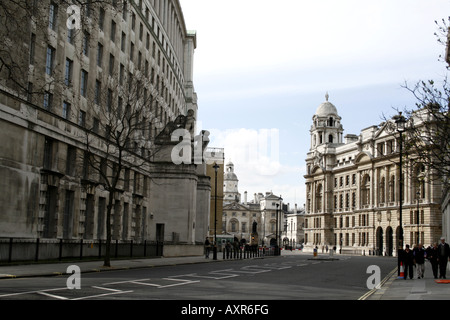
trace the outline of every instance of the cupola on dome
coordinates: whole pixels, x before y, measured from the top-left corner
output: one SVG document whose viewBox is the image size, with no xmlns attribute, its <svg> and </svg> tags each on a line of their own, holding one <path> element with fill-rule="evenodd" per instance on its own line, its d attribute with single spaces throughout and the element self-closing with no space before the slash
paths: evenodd
<svg viewBox="0 0 450 320">
<path fill-rule="evenodd" d="M 337 108 L 331 103 L 328 101 L 329 97 L 328 93 L 325 95 L 326 101 L 319 106 L 316 111 L 315 115 L 319 117 L 327 117 L 331 115 L 339 116 L 338 115 Z"/>
</svg>

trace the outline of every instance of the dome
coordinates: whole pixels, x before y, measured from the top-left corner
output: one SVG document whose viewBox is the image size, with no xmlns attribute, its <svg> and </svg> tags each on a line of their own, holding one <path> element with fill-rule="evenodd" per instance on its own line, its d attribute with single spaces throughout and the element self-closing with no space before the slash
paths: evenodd
<svg viewBox="0 0 450 320">
<path fill-rule="evenodd" d="M 315 115 L 319 117 L 327 117 L 331 115 L 339 116 L 338 115 L 337 108 L 331 103 L 328 100 L 329 96 L 328 93 L 325 95 L 326 101 L 319 106 L 316 111 Z"/>
<path fill-rule="evenodd" d="M 224 180 L 231 180 L 238 181 L 238 179 L 235 173 L 234 172 L 234 164 L 230 161 L 229 161 L 226 166 L 226 172 L 224 176 Z"/>
<path fill-rule="evenodd" d="M 229 180 L 238 181 L 237 175 L 233 172 L 227 172 L 226 174 L 225 172 L 224 179 L 225 180 Z"/>
</svg>

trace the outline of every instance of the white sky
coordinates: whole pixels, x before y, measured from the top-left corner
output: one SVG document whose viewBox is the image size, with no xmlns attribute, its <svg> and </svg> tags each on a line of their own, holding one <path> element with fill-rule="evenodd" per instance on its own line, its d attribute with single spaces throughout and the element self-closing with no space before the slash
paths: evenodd
<svg viewBox="0 0 450 320">
<path fill-rule="evenodd" d="M 345 132 L 359 134 L 361 129 L 381 123 L 383 114 L 391 116 L 396 112 L 392 109 L 415 105 L 414 98 L 402 86 L 406 82 L 413 84 L 419 80 L 440 79 L 445 73 L 445 65 L 437 60 L 446 48 L 438 44 L 434 33 L 438 30 L 434 22 L 450 16 L 450 0 L 381 0 L 372 2 L 357 0 L 318 0 L 314 1 L 294 0 L 180 0 L 184 15 L 187 29 L 197 31 L 197 46 L 194 63 L 194 84 L 199 100 L 199 128 L 211 131 L 209 147 L 224 147 L 226 160 L 234 163 L 241 195 L 248 191 L 250 201 L 254 193 L 270 191 L 282 196 L 285 202 L 302 206 L 305 202 L 304 174 L 306 153 L 309 149 L 311 120 L 317 108 L 325 99 L 325 92 L 329 92 L 330 100 L 338 109 Z"/>
</svg>

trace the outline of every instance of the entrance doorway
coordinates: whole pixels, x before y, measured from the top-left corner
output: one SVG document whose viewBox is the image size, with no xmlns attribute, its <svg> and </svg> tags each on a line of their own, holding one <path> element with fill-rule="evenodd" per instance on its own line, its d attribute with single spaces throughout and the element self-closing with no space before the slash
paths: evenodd
<svg viewBox="0 0 450 320">
<path fill-rule="evenodd" d="M 376 251 L 376 255 L 383 255 L 383 251 L 384 247 L 383 242 L 383 231 L 381 227 L 378 227 L 376 233 L 376 240 L 377 246 Z"/>
<path fill-rule="evenodd" d="M 390 227 L 389 226 L 386 230 L 386 253 L 388 256 L 392 256 L 393 254 L 394 243 L 393 240 L 393 229 Z"/>
</svg>

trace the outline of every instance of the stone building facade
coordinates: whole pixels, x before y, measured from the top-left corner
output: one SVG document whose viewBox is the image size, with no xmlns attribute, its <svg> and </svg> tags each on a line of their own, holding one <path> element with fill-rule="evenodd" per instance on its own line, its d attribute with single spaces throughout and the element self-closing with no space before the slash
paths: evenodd
<svg viewBox="0 0 450 320">
<path fill-rule="evenodd" d="M 226 165 L 223 186 L 224 202 L 222 220 L 222 238 L 232 241 L 236 240 L 242 243 L 257 245 L 274 246 L 276 243 L 276 235 L 278 230 L 278 240 L 281 247 L 283 240 L 283 234 L 285 234 L 285 221 L 286 205 L 283 204 L 281 196 L 278 196 L 270 192 L 254 194 L 253 199 L 249 201 L 247 191 L 244 192 L 244 196 L 242 200 L 238 188 L 238 183 L 239 179 L 234 171 L 234 165 L 230 160 Z"/>
<path fill-rule="evenodd" d="M 328 100 L 328 93 L 325 101 L 317 108 L 310 131 L 311 137 L 311 147 L 306 159 L 307 172 L 305 176 L 306 191 L 305 240 L 306 248 L 320 247 L 326 245 L 347 252 L 366 254 L 396 255 L 399 241 L 400 199 L 399 176 L 400 178 L 398 133 L 392 120 L 361 130 L 359 135 L 348 134 L 344 137 L 341 119 L 335 106 Z M 441 224 L 442 214 L 440 206 L 442 193 L 439 184 L 430 179 L 430 172 L 424 166 L 403 166 L 402 213 L 404 244 L 414 245 L 419 242 L 428 245 L 438 240 L 442 233 Z"/>
<path fill-rule="evenodd" d="M 22 77 L 13 79 L 14 74 L 3 67 L 0 76 L 0 122 L 1 126 L 0 191 L 0 237 L 80 239 L 101 239 L 105 238 L 107 204 L 112 196 L 111 226 L 113 239 L 142 241 L 146 240 L 190 244 L 201 243 L 208 232 L 210 200 L 210 182 L 204 162 L 188 161 L 179 165 L 173 163 L 170 154 L 177 142 L 171 141 L 171 134 L 177 129 L 184 129 L 189 136 L 188 143 L 195 149 L 195 124 L 198 114 L 197 98 L 193 83 L 193 59 L 196 46 L 196 33 L 187 31 L 179 1 L 141 0 L 137 1 L 87 2 L 81 10 L 80 25 L 70 27 L 71 18 L 67 2 L 45 1 L 26 1 L 29 10 L 10 8 L 22 22 L 21 29 L 13 26 L 0 35 L 2 42 L 9 45 L 6 52 L 12 57 L 17 56 L 16 65 Z M 105 189 L 101 176 L 88 166 L 86 153 L 90 152 L 102 163 L 105 174 L 113 172 L 118 165 L 117 148 L 108 138 L 126 126 L 122 123 L 113 129 L 108 122 L 114 113 L 131 117 L 130 113 L 137 105 L 142 105 L 142 113 L 132 122 L 145 124 L 127 140 L 128 150 L 116 192 L 111 193 Z M 202 152 L 207 144 L 201 144 Z"/>
</svg>

